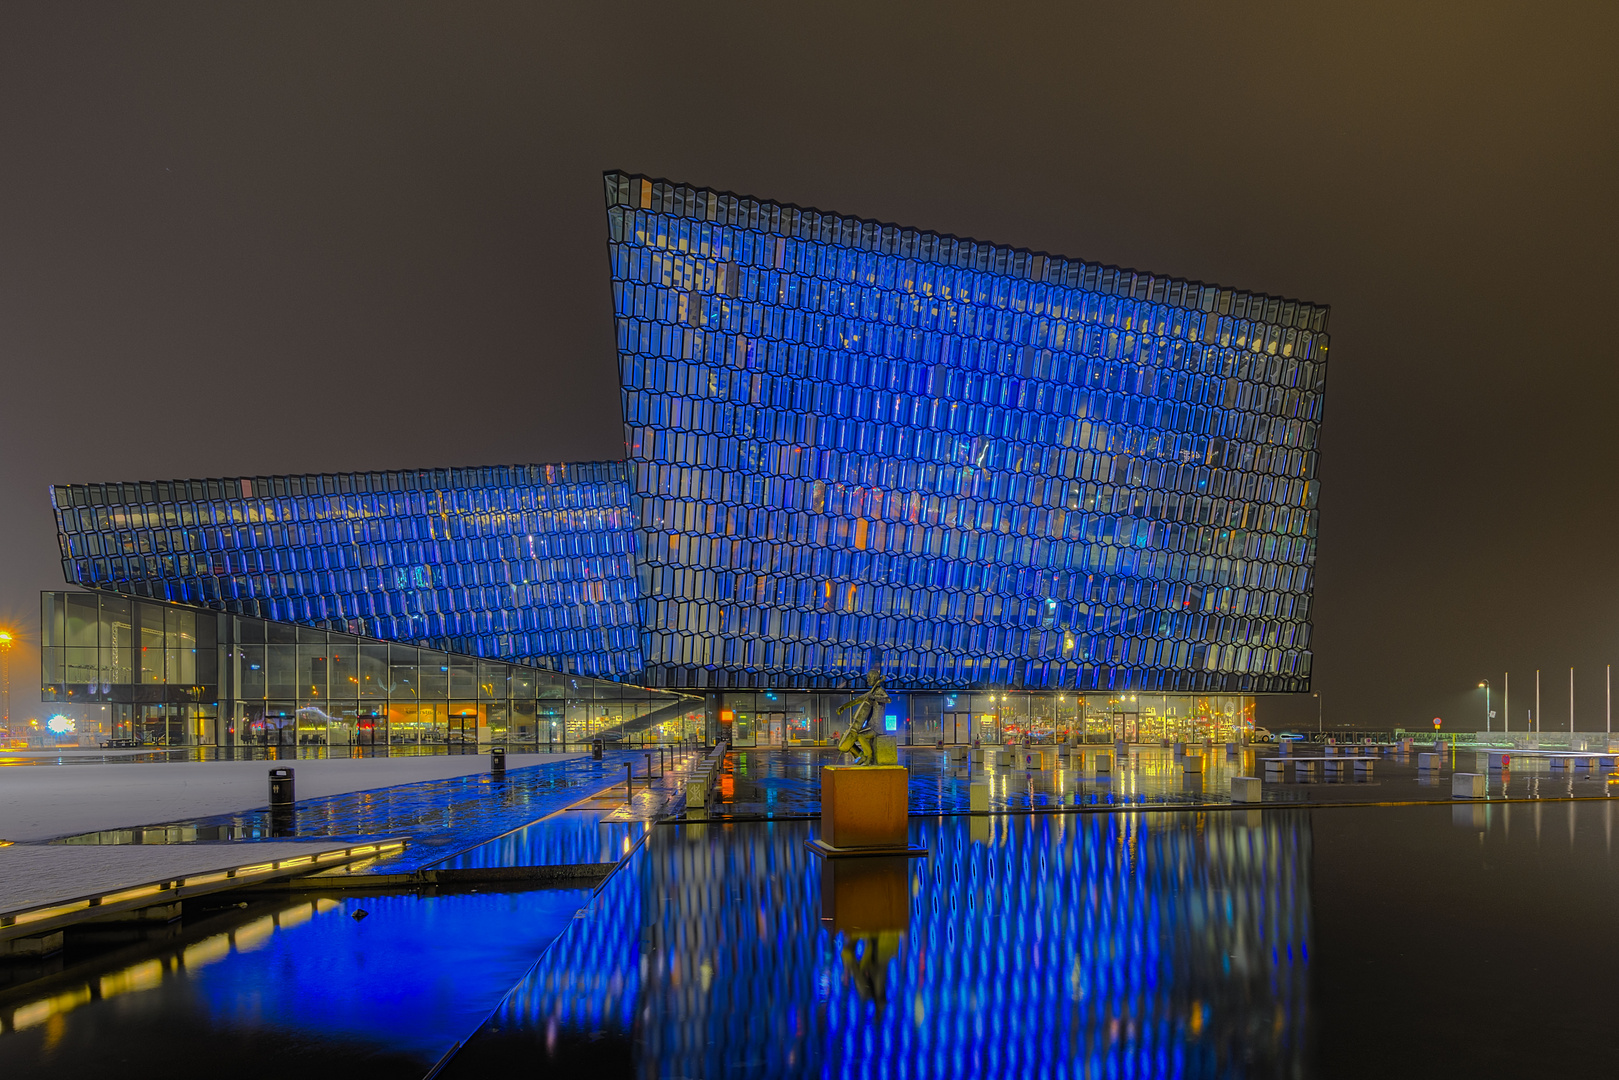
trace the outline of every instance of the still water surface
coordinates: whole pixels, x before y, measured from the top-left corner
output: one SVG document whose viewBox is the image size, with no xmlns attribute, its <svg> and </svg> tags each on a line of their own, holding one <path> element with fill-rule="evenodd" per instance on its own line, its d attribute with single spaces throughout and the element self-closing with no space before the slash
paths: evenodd
<svg viewBox="0 0 1619 1080">
<path fill-rule="evenodd" d="M 200 920 L 167 942 L 67 959 L 63 972 L 46 983 L 17 988 L 0 997 L 0 1077 L 89 1076 L 113 1067 L 121 1078 L 214 1076 L 249 1077 L 419 1077 L 459 1040 L 466 1038 L 589 897 L 587 892 L 569 889 L 522 892 L 303 898 L 260 903 Z"/>
<path fill-rule="evenodd" d="M 822 861 L 804 850 L 805 823 L 660 827 L 445 1070 L 448 1077 L 476 1077 L 508 1068 L 537 1076 L 746 1077 L 812 1076 L 1333 1077 L 1453 1075 L 1609 1075 L 1617 1054 L 1619 885 L 1608 802 L 913 820 L 913 840 L 930 848 L 927 859 Z"/>
<path fill-rule="evenodd" d="M 69 960 L 54 981 L 0 991 L 0 1076 L 264 1076 L 420 1077 L 452 1044 L 479 1030 L 443 1075 L 742 1077 L 813 1076 L 1333 1077 L 1445 1075 L 1610 1075 L 1619 1052 L 1612 1016 L 1619 1010 L 1619 867 L 1613 855 L 1613 807 L 1601 802 L 913 819 L 913 839 L 929 848 L 926 859 L 821 861 L 805 850 L 808 822 L 658 826 L 601 891 L 297 898 L 189 922 L 177 939 Z"/>
</svg>

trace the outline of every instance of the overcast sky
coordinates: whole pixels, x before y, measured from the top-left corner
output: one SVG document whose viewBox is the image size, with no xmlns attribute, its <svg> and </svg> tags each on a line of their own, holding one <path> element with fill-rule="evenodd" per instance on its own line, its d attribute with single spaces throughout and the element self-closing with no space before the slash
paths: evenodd
<svg viewBox="0 0 1619 1080">
<path fill-rule="evenodd" d="M 1484 713 L 1477 681 L 1512 671 L 1515 727 L 1544 668 L 1545 727 L 1567 726 L 1567 668 L 1576 666 L 1579 727 L 1603 726 L 1603 665 L 1618 660 L 1614 423 L 1619 7 L 1596 4 L 772 4 L 36 3 L 0 5 L 0 618 L 37 634 L 37 591 L 63 584 L 46 490 L 51 483 L 622 457 L 600 172 L 616 168 L 1331 305 L 1333 346 L 1323 433 L 1315 670 L 1328 722 L 1477 727 Z M 38 661 L 28 649 L 14 663 L 13 715 L 32 713 Z M 1262 723 L 1316 715 L 1309 699 L 1262 704 Z"/>
</svg>

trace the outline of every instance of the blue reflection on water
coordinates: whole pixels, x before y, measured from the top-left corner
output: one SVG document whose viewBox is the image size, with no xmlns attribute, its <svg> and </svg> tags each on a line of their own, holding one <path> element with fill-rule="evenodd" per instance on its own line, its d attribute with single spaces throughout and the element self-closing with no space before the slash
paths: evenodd
<svg viewBox="0 0 1619 1080">
<path fill-rule="evenodd" d="M 472 1031 L 589 899 L 588 890 L 566 890 L 302 899 L 215 920 L 216 933 L 188 933 L 182 943 L 125 967 L 84 969 L 64 986 L 57 981 L 36 1000 L 6 1001 L 0 1011 L 0 1075 L 22 1075 L 30 1069 L 68 1076 L 115 1048 L 124 1065 L 140 1073 L 173 1051 L 162 1039 L 177 1039 L 204 1059 L 214 1052 L 230 1062 L 249 1044 L 257 1071 L 279 1058 L 295 1072 L 377 1059 L 418 1076 Z"/>
<path fill-rule="evenodd" d="M 571 811 L 552 815 L 433 864 L 432 869 L 467 869 L 492 867 L 545 866 L 614 863 L 625 855 L 649 825 L 644 820 L 610 819 L 600 811 Z"/>
<path fill-rule="evenodd" d="M 475 1027 L 582 905 L 587 893 L 568 891 L 437 896 L 397 895 L 318 901 L 276 913 L 274 931 L 245 950 L 238 946 L 227 961 L 185 975 L 214 1024 L 281 1028 L 290 1031 L 354 1038 L 435 1059 Z M 362 907 L 369 914 L 361 921 L 351 916 Z"/>
<path fill-rule="evenodd" d="M 451 1065 L 450 1076 L 473 1075 L 493 1063 L 524 1058 L 565 1072 L 579 1067 L 604 1043 L 632 1049 L 640 1074 L 688 1076 L 865 1076 L 878 1063 L 892 1075 L 1209 1076 L 1295 1073 L 1302 1061 L 1309 933 L 1309 830 L 1302 813 L 1199 818 L 1125 814 L 913 821 L 913 839 L 930 847 L 926 860 L 819 860 L 802 846 L 811 830 L 799 823 L 659 828 L 497 1011 L 490 1024 Z"/>
</svg>

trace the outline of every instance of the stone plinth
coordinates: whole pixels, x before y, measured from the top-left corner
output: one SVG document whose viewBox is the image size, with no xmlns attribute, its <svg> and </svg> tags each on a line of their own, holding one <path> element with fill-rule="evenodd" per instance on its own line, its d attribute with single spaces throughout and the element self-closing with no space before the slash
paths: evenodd
<svg viewBox="0 0 1619 1080">
<path fill-rule="evenodd" d="M 824 766 L 821 771 L 821 825 L 819 839 L 811 845 L 822 854 L 850 854 L 905 853 L 909 852 L 907 824 L 908 769 L 898 766 L 840 766 Z"/>
<path fill-rule="evenodd" d="M 990 795 L 990 785 L 984 781 L 977 781 L 970 784 L 969 791 L 969 804 L 970 812 L 976 814 L 985 814 L 989 813 Z"/>
</svg>

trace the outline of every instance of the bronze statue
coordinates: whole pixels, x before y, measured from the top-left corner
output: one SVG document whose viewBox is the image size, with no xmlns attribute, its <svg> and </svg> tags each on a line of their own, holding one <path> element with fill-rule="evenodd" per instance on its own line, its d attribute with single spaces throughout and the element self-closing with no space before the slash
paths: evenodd
<svg viewBox="0 0 1619 1080">
<path fill-rule="evenodd" d="M 881 706 L 886 705 L 890 699 L 883 686 L 883 675 L 879 666 L 873 665 L 866 674 L 868 690 L 836 709 L 838 715 L 852 708 L 854 712 L 838 746 L 840 752 L 854 755 L 856 765 L 875 765 L 874 739 L 876 732 L 873 722 Z"/>
</svg>

